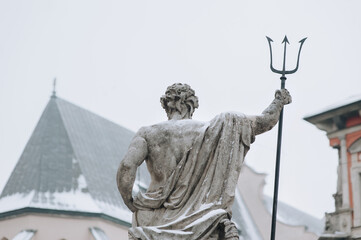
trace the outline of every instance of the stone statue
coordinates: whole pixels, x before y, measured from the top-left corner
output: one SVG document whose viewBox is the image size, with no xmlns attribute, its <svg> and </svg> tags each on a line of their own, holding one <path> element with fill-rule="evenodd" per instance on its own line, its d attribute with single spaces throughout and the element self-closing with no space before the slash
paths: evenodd
<svg viewBox="0 0 361 240">
<path fill-rule="evenodd" d="M 123 198 L 124 202 L 133 213 L 133 223 L 129 231 L 129 239 L 192 239 L 239 239 L 238 232 L 234 224 L 231 220 L 231 209 L 234 199 L 236 185 L 244 158 L 252 143 L 257 135 L 269 130 L 277 123 L 282 106 L 291 102 L 291 97 L 287 90 L 276 90 L 274 101 L 258 116 L 248 116 L 237 113 L 223 113 L 217 116 L 209 122 L 202 122 L 191 120 L 193 112 L 198 106 L 198 99 L 191 87 L 186 84 L 177 83 L 168 87 L 165 94 L 161 98 L 161 103 L 167 114 L 168 121 L 142 128 L 137 132 L 129 147 L 128 152 L 120 164 L 117 175 L 118 188 Z M 136 175 L 137 167 L 145 160 L 151 177 L 151 184 L 145 193 L 139 192 L 137 196 L 132 197 L 132 190 Z"/>
</svg>

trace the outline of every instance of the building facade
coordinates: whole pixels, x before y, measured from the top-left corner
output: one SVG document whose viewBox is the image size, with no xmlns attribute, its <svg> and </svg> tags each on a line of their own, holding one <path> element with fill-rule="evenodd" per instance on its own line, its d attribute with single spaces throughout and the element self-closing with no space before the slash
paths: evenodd
<svg viewBox="0 0 361 240">
<path fill-rule="evenodd" d="M 334 105 L 316 114 L 310 115 L 304 119 L 313 124 L 319 129 L 325 131 L 329 140 L 330 146 L 338 150 L 338 176 L 336 193 L 333 195 L 335 203 L 335 212 L 330 213 L 326 213 L 326 220 L 325 233 L 319 238 L 323 240 L 332 239 L 361 239 L 361 96 L 356 96 L 343 102 Z"/>
</svg>

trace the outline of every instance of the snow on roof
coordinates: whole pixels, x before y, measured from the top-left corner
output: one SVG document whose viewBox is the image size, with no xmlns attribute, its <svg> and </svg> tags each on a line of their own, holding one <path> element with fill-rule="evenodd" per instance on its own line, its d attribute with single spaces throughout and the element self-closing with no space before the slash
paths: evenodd
<svg viewBox="0 0 361 240">
<path fill-rule="evenodd" d="M 314 116 L 317 115 L 334 110 L 342 107 L 345 106 L 361 101 L 361 94 L 357 94 L 359 95 L 353 95 L 345 99 L 335 102 L 335 103 L 328 106 L 318 111 L 311 114 L 309 114 L 304 118 L 309 118 Z"/>
<path fill-rule="evenodd" d="M 96 213 L 102 213 L 130 223 L 131 219 L 131 213 L 124 204 L 117 188 L 115 178 L 117 169 L 121 160 L 125 154 L 134 133 L 118 125 L 57 97 L 51 98 L 23 152 L 0 197 L 0 213 L 28 207 L 47 209 Z"/>
<path fill-rule="evenodd" d="M 91 227 L 90 229 L 89 227 L 89 230 L 94 238 L 96 240 L 109 240 L 109 239 L 105 233 L 104 231 L 99 228 L 95 227 Z"/>
<path fill-rule="evenodd" d="M 36 232 L 35 230 L 24 230 L 20 232 L 12 239 L 15 240 L 31 240 Z"/>
<path fill-rule="evenodd" d="M 338 240 L 343 239 L 347 239 L 351 235 L 343 232 L 337 232 L 337 231 L 334 233 L 326 233 L 322 234 L 320 238 L 318 239 L 334 239 Z"/>
</svg>

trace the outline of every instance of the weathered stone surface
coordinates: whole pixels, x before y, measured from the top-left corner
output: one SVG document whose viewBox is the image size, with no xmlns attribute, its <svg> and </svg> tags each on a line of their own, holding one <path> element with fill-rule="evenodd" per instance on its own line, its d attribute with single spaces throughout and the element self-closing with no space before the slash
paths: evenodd
<svg viewBox="0 0 361 240">
<path fill-rule="evenodd" d="M 142 128 L 138 131 L 131 144 L 127 154 L 121 163 L 118 170 L 117 179 L 118 188 L 127 206 L 133 213 L 133 224 L 129 231 L 129 239 L 239 239 L 237 230 L 231 219 L 231 207 L 240 170 L 245 156 L 256 136 L 271 129 L 277 122 L 283 105 L 290 103 L 291 98 L 287 90 L 276 90 L 276 96 L 268 108 L 259 116 L 248 116 L 237 113 L 223 113 L 217 116 L 209 122 L 200 122 L 191 120 L 194 109 L 198 107 L 198 98 L 194 95 L 194 91 L 186 84 L 175 84 L 167 88 L 166 94 L 161 98 L 162 107 L 166 110 L 169 121 Z M 146 193 L 140 193 L 133 198 L 132 191 L 137 167 L 145 160 L 151 176 L 151 183 Z"/>
</svg>

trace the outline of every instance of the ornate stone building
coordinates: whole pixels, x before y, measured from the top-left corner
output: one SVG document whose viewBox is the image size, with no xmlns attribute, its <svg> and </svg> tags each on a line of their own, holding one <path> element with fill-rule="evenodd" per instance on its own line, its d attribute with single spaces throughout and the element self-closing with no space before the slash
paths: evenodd
<svg viewBox="0 0 361 240">
<path fill-rule="evenodd" d="M 330 213 L 326 213 L 326 221 L 325 232 L 319 239 L 325 240 L 332 239 L 361 239 L 361 96 L 356 96 L 343 102 L 334 105 L 316 114 L 306 117 L 305 120 L 313 124 L 318 128 L 326 133 L 330 143 L 330 146 L 338 150 L 339 161 L 338 162 L 338 173 L 337 188 L 336 192 L 333 196 L 335 201 L 335 212 Z"/>
<path fill-rule="evenodd" d="M 63 240 L 84 240 L 93 239 L 98 240 L 127 239 L 127 229 L 131 224 L 131 213 L 125 206 L 116 187 L 115 177 L 118 166 L 125 153 L 134 133 L 120 126 L 97 115 L 53 95 L 47 105 L 18 162 L 0 196 L 0 240 L 14 239 L 19 240 L 46 240 L 50 239 Z M 264 175 L 256 173 L 245 166 L 241 174 L 233 208 L 233 220 L 245 240 L 257 240 L 268 239 L 271 219 L 270 208 L 270 198 L 263 196 Z M 310 240 L 316 240 L 322 223 L 316 219 L 287 205 L 280 203 L 279 208 L 279 215 L 283 219 L 279 222 L 277 239 Z M 134 191 L 145 191 L 149 182 L 149 177 L 146 168 L 143 164 L 138 172 Z"/>
</svg>

